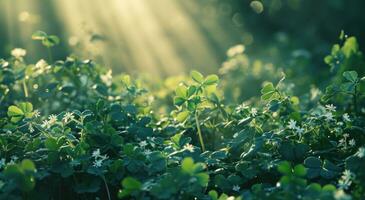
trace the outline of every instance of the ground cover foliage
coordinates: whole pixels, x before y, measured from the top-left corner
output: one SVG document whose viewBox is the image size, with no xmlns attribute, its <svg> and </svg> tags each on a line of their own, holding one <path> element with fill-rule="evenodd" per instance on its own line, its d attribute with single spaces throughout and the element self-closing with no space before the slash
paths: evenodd
<svg viewBox="0 0 365 200">
<path fill-rule="evenodd" d="M 328 66 L 329 79 L 324 81 L 327 85 L 322 87 L 311 86 L 306 92 L 303 85 L 310 85 L 310 74 L 302 74 L 303 77 L 286 76 L 287 69 L 279 69 L 259 61 L 250 61 L 242 44 L 228 49 L 227 58 L 217 75 L 205 75 L 193 70 L 187 77 L 170 78 L 156 86 L 148 80 L 123 74 L 115 76 L 109 71 L 90 60 L 81 60 L 72 56 L 55 62 L 52 58 L 52 47 L 60 42 L 56 36 L 37 31 L 31 38 L 41 42 L 50 56 L 33 64 L 26 63 L 26 50 L 18 48 L 13 50 L 10 57 L 0 61 L 0 199 L 208 199 L 214 200 L 237 199 L 249 200 L 264 199 L 326 199 L 330 200 L 365 199 L 365 192 L 364 59 L 355 38 L 341 34 L 339 41 L 323 60 Z"/>
</svg>

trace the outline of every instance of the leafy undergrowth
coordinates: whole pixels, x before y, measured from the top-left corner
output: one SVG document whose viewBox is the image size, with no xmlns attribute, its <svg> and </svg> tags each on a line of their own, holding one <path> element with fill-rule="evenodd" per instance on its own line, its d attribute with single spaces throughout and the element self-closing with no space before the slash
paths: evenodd
<svg viewBox="0 0 365 200">
<path fill-rule="evenodd" d="M 174 86 L 174 93 L 167 88 L 147 90 L 142 86 L 143 81 L 123 75 L 113 77 L 101 67 L 90 60 L 80 60 L 70 57 L 63 61 L 52 61 L 51 53 L 47 61 L 41 60 L 35 64 L 26 64 L 24 57 L 27 51 L 21 49 L 14 49 L 10 58 L 0 60 L 0 199 L 205 199 L 210 200 L 241 199 L 245 200 L 264 199 L 321 199 L 330 200 L 365 199 L 365 148 L 363 71 L 364 65 L 353 66 L 364 62 L 354 37 L 342 39 L 342 44 L 335 45 L 325 61 L 335 72 L 324 91 L 313 87 L 310 92 L 294 96 L 295 86 L 285 76 L 270 66 L 260 65 L 261 72 L 257 70 L 257 63 L 251 66 L 242 46 L 236 46 L 228 51 L 228 60 L 221 69 L 221 77 L 214 75 L 205 76 L 193 70 L 188 78 L 182 78 L 181 83 Z M 37 32 L 32 39 L 39 40 L 49 49 L 60 42 L 56 36 Z M 263 81 L 263 87 L 258 90 L 260 97 L 252 97 L 243 104 L 234 103 L 244 92 L 246 88 L 260 87 Z M 263 77 L 273 78 L 273 82 L 264 82 Z"/>
</svg>

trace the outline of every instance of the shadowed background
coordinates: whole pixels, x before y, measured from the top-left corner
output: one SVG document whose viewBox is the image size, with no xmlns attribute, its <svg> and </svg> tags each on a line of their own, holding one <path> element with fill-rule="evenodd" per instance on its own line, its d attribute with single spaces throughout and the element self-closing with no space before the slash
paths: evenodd
<svg viewBox="0 0 365 200">
<path fill-rule="evenodd" d="M 240 0 L 104 0 L 0 0 L 0 57 L 8 57 L 11 49 L 18 47 L 27 49 L 27 61 L 35 62 L 48 54 L 39 43 L 31 40 L 30 35 L 38 30 L 57 35 L 61 38 L 61 44 L 53 50 L 54 57 L 61 60 L 71 53 L 84 58 L 93 58 L 115 72 L 147 73 L 157 77 L 180 74 L 194 68 L 206 73 L 215 73 L 226 58 L 225 50 L 236 44 L 244 44 L 249 56 L 271 62 L 276 66 L 285 66 L 292 56 L 297 56 L 298 51 L 308 59 L 308 71 L 328 68 L 323 64 L 322 57 L 328 53 L 331 44 L 337 41 L 339 33 L 343 28 L 347 34 L 357 36 L 361 47 L 364 42 L 365 17 L 362 10 L 365 6 L 365 1 L 357 0 L 350 1 L 342 0 L 264 0 L 260 1 Z"/>
</svg>

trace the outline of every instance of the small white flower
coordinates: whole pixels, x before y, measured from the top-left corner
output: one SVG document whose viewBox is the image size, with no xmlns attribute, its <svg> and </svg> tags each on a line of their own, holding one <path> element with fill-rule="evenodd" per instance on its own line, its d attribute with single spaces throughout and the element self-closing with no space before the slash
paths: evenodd
<svg viewBox="0 0 365 200">
<path fill-rule="evenodd" d="M 342 189 L 348 189 L 349 187 L 352 183 L 352 181 L 351 180 L 341 179 L 338 181 L 338 187 Z"/>
<path fill-rule="evenodd" d="M 343 121 L 347 122 L 351 122 L 350 115 L 349 117 L 348 113 L 345 113 L 343 116 Z"/>
<path fill-rule="evenodd" d="M 238 45 L 231 47 L 227 52 L 227 54 L 229 57 L 233 57 L 239 54 L 242 54 L 244 52 L 245 48 L 245 46 L 243 45 Z"/>
<path fill-rule="evenodd" d="M 342 145 L 347 141 L 344 139 L 340 139 L 339 141 L 340 145 Z"/>
<path fill-rule="evenodd" d="M 16 162 L 19 158 L 15 155 L 14 155 L 10 157 L 12 161 Z"/>
<path fill-rule="evenodd" d="M 52 67 L 44 60 L 42 59 L 38 61 L 33 68 L 33 69 L 35 76 L 41 75 L 41 74 L 45 73 L 49 72 L 47 71 Z"/>
<path fill-rule="evenodd" d="M 108 86 L 110 86 L 112 83 L 112 70 L 110 69 L 106 74 L 102 75 L 100 75 L 100 77 L 102 81 L 103 82 Z"/>
<path fill-rule="evenodd" d="M 96 160 L 99 156 L 100 158 L 101 152 L 100 154 L 100 149 L 96 149 L 96 150 L 92 152 L 92 158 L 93 156 Z"/>
<path fill-rule="evenodd" d="M 334 195 L 335 199 L 342 200 L 351 200 L 351 197 L 344 192 L 344 190 L 340 189 L 342 190 L 337 190 Z"/>
<path fill-rule="evenodd" d="M 365 148 L 364 147 L 360 147 L 362 148 L 359 148 L 358 152 L 356 153 L 357 157 L 362 158 L 364 158 L 365 156 Z"/>
<path fill-rule="evenodd" d="M 190 151 L 190 152 L 194 152 L 194 146 L 190 144 L 185 144 L 184 147 L 184 149 Z"/>
<path fill-rule="evenodd" d="M 49 120 L 48 121 L 50 125 L 52 125 L 56 123 L 57 121 L 57 116 L 53 114 L 48 117 Z"/>
<path fill-rule="evenodd" d="M 2 169 L 6 164 L 6 160 L 3 158 L 1 159 L 0 160 L 0 169 Z"/>
<path fill-rule="evenodd" d="M 288 128 L 293 130 L 296 129 L 297 129 L 296 122 L 296 121 L 291 119 L 288 124 Z"/>
<path fill-rule="evenodd" d="M 349 170 L 345 170 L 343 173 L 343 176 L 341 176 L 345 179 L 351 179 L 352 178 L 354 174 Z"/>
<path fill-rule="evenodd" d="M 38 110 L 34 110 L 33 112 L 33 116 L 36 118 L 40 117 L 40 112 Z"/>
<path fill-rule="evenodd" d="M 298 127 L 296 128 L 296 132 L 300 137 L 304 132 L 304 128 L 300 127 Z"/>
<path fill-rule="evenodd" d="M 148 149 L 143 152 L 147 155 L 148 155 L 152 153 L 151 150 Z"/>
<path fill-rule="evenodd" d="M 240 105 L 236 107 L 236 109 L 238 112 L 248 108 L 248 106 L 244 103 L 240 104 Z"/>
<path fill-rule="evenodd" d="M 331 112 L 326 112 L 324 115 L 325 119 L 327 122 L 332 121 L 334 116 L 333 115 Z"/>
<path fill-rule="evenodd" d="M 240 188 L 240 186 L 236 185 L 234 185 L 232 189 L 234 191 L 239 192 Z"/>
<path fill-rule="evenodd" d="M 40 125 L 44 128 L 50 128 L 50 124 L 48 120 L 43 120 L 42 125 Z"/>
<path fill-rule="evenodd" d="M 328 111 L 332 112 L 336 112 L 336 107 L 332 104 L 327 104 L 329 105 L 325 105 L 325 107 Z"/>
<path fill-rule="evenodd" d="M 29 125 L 28 129 L 30 133 L 33 133 L 35 131 L 32 124 L 30 122 Z"/>
<path fill-rule="evenodd" d="M 257 110 L 256 108 L 252 108 L 250 112 L 253 117 L 257 116 L 258 111 Z"/>
<path fill-rule="evenodd" d="M 147 147 L 147 142 L 144 140 L 140 142 L 139 144 L 143 149 L 146 145 Z"/>
<path fill-rule="evenodd" d="M 344 123 L 340 121 L 341 122 L 337 122 L 338 127 L 339 126 L 343 126 L 344 124 Z"/>
<path fill-rule="evenodd" d="M 96 167 L 101 167 L 103 162 L 107 159 L 108 159 L 108 156 L 106 155 L 101 155 L 100 150 L 101 149 L 97 149 L 93 151 L 92 156 L 95 160 L 94 159 L 93 166 Z"/>
<path fill-rule="evenodd" d="M 355 174 L 354 174 L 349 170 L 345 170 L 342 175 L 341 178 L 338 183 L 338 186 L 343 189 L 348 189 L 349 185 L 350 187 L 352 183 L 352 180 L 355 176 Z"/>
<path fill-rule="evenodd" d="M 11 51 L 11 55 L 15 57 L 16 58 L 20 58 L 25 56 L 26 54 L 26 50 L 21 48 L 16 48 Z"/>
<path fill-rule="evenodd" d="M 353 147 L 357 144 L 356 143 L 354 139 L 352 139 L 349 141 L 349 145 Z"/>
<path fill-rule="evenodd" d="M 93 162 L 93 166 L 96 167 L 97 167 L 97 168 L 102 166 L 103 160 L 99 159 L 100 160 L 96 160 Z"/>
<path fill-rule="evenodd" d="M 350 135 L 347 133 L 343 134 L 344 139 L 345 138 L 348 138 Z"/>
<path fill-rule="evenodd" d="M 71 112 L 66 112 L 62 120 L 66 123 L 68 123 L 68 122 L 73 120 L 74 118 L 74 114 Z"/>
<path fill-rule="evenodd" d="M 100 157 L 101 161 L 102 159 L 103 161 L 108 159 L 109 157 L 106 155 L 101 155 Z"/>
</svg>

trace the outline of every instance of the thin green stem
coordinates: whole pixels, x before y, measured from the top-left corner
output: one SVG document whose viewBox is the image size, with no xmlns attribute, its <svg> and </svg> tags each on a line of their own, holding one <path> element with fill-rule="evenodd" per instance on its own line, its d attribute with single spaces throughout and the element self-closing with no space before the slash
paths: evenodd
<svg viewBox="0 0 365 200">
<path fill-rule="evenodd" d="M 26 81 L 27 80 L 23 79 L 23 88 L 26 99 L 28 96 L 28 89 L 27 88 Z"/>
<path fill-rule="evenodd" d="M 357 113 L 358 108 L 357 105 L 357 85 L 355 85 L 353 97 L 353 100 L 355 113 Z"/>
<path fill-rule="evenodd" d="M 196 111 L 195 114 L 195 119 L 197 128 L 198 134 L 202 149 L 203 152 L 205 152 L 205 147 L 201 131 L 199 122 L 198 117 L 198 115 Z"/>
<path fill-rule="evenodd" d="M 103 182 L 104 182 L 108 197 L 108 200 L 111 200 L 111 197 L 108 185 L 104 176 L 103 174 L 102 176 Z"/>
</svg>

